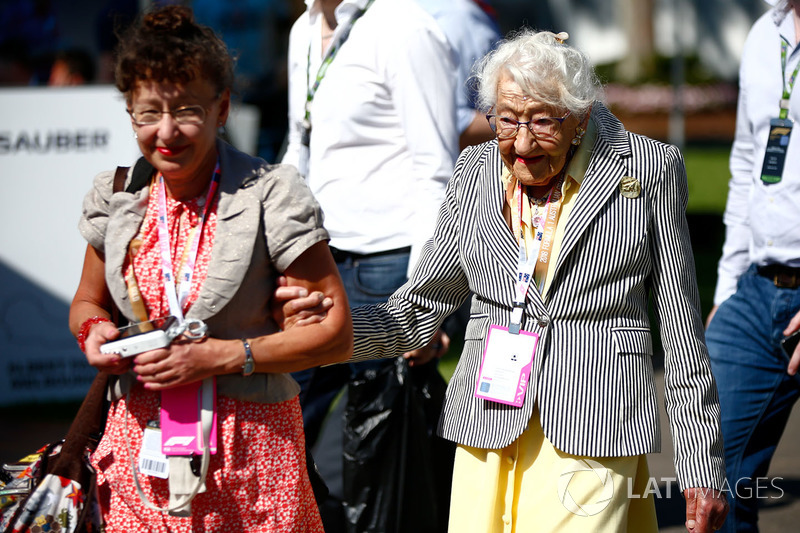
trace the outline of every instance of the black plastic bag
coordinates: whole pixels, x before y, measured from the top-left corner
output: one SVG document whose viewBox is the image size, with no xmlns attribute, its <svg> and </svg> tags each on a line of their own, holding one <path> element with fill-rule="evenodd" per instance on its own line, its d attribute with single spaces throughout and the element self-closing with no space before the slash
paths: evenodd
<svg viewBox="0 0 800 533">
<path fill-rule="evenodd" d="M 439 533 L 447 530 L 455 444 L 436 435 L 435 430 L 440 415 L 446 384 L 434 363 L 412 368 L 399 356 L 394 363 L 349 384 L 343 447 L 344 457 L 343 475 L 347 531 L 351 533 Z"/>
</svg>

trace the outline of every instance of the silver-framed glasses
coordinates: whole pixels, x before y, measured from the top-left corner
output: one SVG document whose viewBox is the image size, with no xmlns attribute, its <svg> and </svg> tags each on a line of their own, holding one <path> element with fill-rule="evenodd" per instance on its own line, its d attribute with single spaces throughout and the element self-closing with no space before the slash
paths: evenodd
<svg viewBox="0 0 800 533">
<path fill-rule="evenodd" d="M 569 110 L 561 117 L 541 117 L 528 121 L 521 121 L 508 117 L 491 113 L 487 114 L 486 117 L 492 130 L 496 135 L 498 139 L 510 139 L 516 136 L 521 126 L 526 126 L 535 139 L 540 140 L 553 140 L 557 136 L 561 129 L 564 120 L 571 114 Z"/>
<path fill-rule="evenodd" d="M 206 110 L 203 106 L 197 105 L 192 105 L 188 106 L 182 106 L 168 111 L 164 111 L 156 109 L 146 109 L 138 110 L 128 109 L 127 112 L 131 116 L 133 123 L 139 126 L 148 126 L 158 124 L 165 113 L 171 115 L 177 124 L 182 125 L 200 125 L 204 123 L 207 115 Z"/>
</svg>

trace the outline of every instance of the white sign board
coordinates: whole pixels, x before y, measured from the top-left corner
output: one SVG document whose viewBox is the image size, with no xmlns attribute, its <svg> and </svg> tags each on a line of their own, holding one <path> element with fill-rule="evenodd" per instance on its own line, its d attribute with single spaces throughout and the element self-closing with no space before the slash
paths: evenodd
<svg viewBox="0 0 800 533">
<path fill-rule="evenodd" d="M 0 195 L 3 203 L 0 212 L 0 358 L 0 404 L 74 399 L 82 397 L 95 373 L 77 347 L 67 325 L 68 307 L 78 283 L 86 244 L 77 229 L 83 198 L 97 173 L 123 165 L 131 165 L 139 155 L 121 94 L 112 86 L 89 86 L 72 88 L 24 88 L 0 90 Z"/>
<path fill-rule="evenodd" d="M 72 88 L 34 88 L 0 89 L 0 274 L 0 405 L 19 403 L 73 400 L 82 398 L 96 372 L 85 360 L 68 328 L 68 309 L 79 280 L 86 244 L 77 229 L 83 198 L 99 172 L 133 164 L 140 155 L 122 97 L 113 86 L 85 86 Z M 238 108 L 231 115 L 231 138 L 254 148 L 258 117 L 251 108 Z"/>
</svg>

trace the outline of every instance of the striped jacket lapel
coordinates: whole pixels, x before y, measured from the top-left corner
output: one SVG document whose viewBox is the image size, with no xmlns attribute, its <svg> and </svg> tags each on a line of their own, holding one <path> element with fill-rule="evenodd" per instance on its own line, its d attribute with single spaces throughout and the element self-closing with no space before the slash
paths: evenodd
<svg viewBox="0 0 800 533">
<path fill-rule="evenodd" d="M 499 156 L 499 151 L 495 149 L 489 151 L 489 156 L 483 169 L 483 175 L 478 176 L 480 187 L 479 195 L 489 199 L 489 201 L 479 202 L 480 215 L 477 219 L 483 221 L 479 228 L 479 234 L 488 251 L 489 256 L 497 260 L 503 270 L 513 277 L 516 275 L 517 244 L 502 214 L 502 210 L 505 199 L 505 194 L 500 177 L 502 172 L 502 161 Z"/>
<path fill-rule="evenodd" d="M 629 139 L 620 121 L 613 115 L 598 101 L 594 106 L 592 114 L 598 129 L 598 134 L 590 164 L 583 179 L 580 190 L 566 227 L 563 241 L 554 273 L 556 277 L 560 269 L 577 245 L 585 231 L 611 196 L 617 192 L 621 178 L 629 171 L 632 152 Z"/>
</svg>

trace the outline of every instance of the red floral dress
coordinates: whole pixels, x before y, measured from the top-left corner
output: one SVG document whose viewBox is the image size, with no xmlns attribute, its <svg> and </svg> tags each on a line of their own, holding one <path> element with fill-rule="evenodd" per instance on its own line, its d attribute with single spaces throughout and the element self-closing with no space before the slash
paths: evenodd
<svg viewBox="0 0 800 533">
<path fill-rule="evenodd" d="M 304 435 L 298 398 L 275 404 L 253 403 L 217 396 L 218 450 L 211 458 L 205 492 L 198 494 L 191 503 L 192 516 L 177 517 L 150 509 L 141 500 L 137 493 L 132 473 L 131 458 L 137 463 L 142 444 L 143 429 L 147 422 L 159 418 L 160 395 L 136 384 L 128 394 L 111 406 L 104 435 L 91 460 L 97 472 L 99 498 L 109 532 L 188 532 L 192 531 L 243 532 L 324 532 L 306 469 Z M 150 318 L 170 315 L 161 275 L 161 262 L 157 228 L 158 196 L 152 189 L 148 206 L 139 236 L 142 244 L 131 265 L 125 264 L 126 274 L 132 266 Z M 167 197 L 167 217 L 173 265 L 177 272 L 192 228 L 198 224 L 205 200 L 204 196 L 183 203 Z M 216 202 L 213 202 L 203 227 L 190 296 L 184 307 L 185 312 L 196 299 L 207 273 L 216 226 Z M 143 491 L 154 505 L 166 508 L 169 499 L 168 480 L 137 474 Z"/>
</svg>

